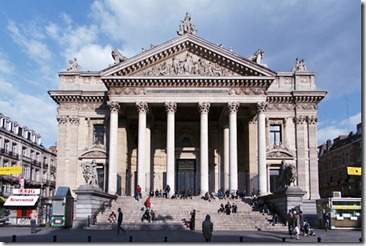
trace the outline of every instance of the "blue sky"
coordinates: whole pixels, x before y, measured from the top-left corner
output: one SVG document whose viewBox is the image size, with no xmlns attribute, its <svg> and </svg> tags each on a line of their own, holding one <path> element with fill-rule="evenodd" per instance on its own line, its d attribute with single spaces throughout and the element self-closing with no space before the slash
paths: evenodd
<svg viewBox="0 0 366 246">
<path fill-rule="evenodd" d="M 259 47 L 266 51 L 262 62 L 275 71 L 290 71 L 297 57 L 305 59 L 307 69 L 315 72 L 317 89 L 328 91 L 326 98 L 318 105 L 318 145 L 343 134 L 347 136 L 350 131 L 356 131 L 356 125 L 361 122 L 361 1 L 351 0 L 214 0 L 184 0 L 180 1 L 166 0 L 155 1 L 151 0 L 109 0 L 103 1 L 81 0 L 15 0 L 2 2 L 0 12 L 0 113 L 16 121 L 22 126 L 27 126 L 41 135 L 43 146 L 48 147 L 55 144 L 57 140 L 57 106 L 49 96 L 47 91 L 58 89 L 58 72 L 65 71 L 71 58 L 76 57 L 83 70 L 98 71 L 113 63 L 110 50 L 117 47 L 124 56 L 131 57 L 140 53 L 142 48 L 149 48 L 150 44 L 158 45 L 176 37 L 180 22 L 188 11 L 191 15 L 193 23 L 198 31 L 196 35 L 213 43 L 222 43 L 225 48 L 232 48 L 235 53 L 245 57 L 252 55 Z"/>
</svg>

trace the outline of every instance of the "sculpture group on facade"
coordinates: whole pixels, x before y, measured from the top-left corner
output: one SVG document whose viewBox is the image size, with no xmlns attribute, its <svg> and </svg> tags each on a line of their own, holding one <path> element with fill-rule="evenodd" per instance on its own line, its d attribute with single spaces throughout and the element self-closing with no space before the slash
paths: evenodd
<svg viewBox="0 0 366 246">
<path fill-rule="evenodd" d="M 114 60 L 114 64 L 117 64 L 126 60 L 127 60 L 127 57 L 123 56 L 119 51 L 118 49 L 113 49 L 111 53 L 112 57 Z"/>
<path fill-rule="evenodd" d="M 296 62 L 291 71 L 293 72 L 300 71 L 307 71 L 306 65 L 305 64 L 304 59 L 296 58 Z"/>
<path fill-rule="evenodd" d="M 264 55 L 264 50 L 261 48 L 259 48 L 253 55 L 248 58 L 248 59 L 257 63 L 257 64 L 261 64 L 261 61 Z"/>
<path fill-rule="evenodd" d="M 187 11 L 185 18 L 184 16 L 184 20 L 181 21 L 181 25 L 179 26 L 179 30 L 177 32 L 178 35 L 182 35 L 186 34 L 186 33 L 195 35 L 197 32 L 194 25 L 191 22 L 191 17 L 189 13 Z"/>
<path fill-rule="evenodd" d="M 231 71 L 218 65 L 218 64 L 208 61 L 203 58 L 199 58 L 195 61 L 190 53 L 187 53 L 185 59 L 179 59 L 175 57 L 172 58 L 171 63 L 163 62 L 154 67 L 148 71 L 144 71 L 142 75 L 149 76 L 161 76 L 182 75 L 194 75 L 215 76 L 219 76 L 236 75 Z"/>
<path fill-rule="evenodd" d="M 98 186 L 98 182 L 97 165 L 94 159 L 91 163 L 89 162 L 83 163 L 82 165 L 83 171 L 82 173 L 84 178 L 87 185 L 96 186 Z"/>
<path fill-rule="evenodd" d="M 294 165 L 285 163 L 285 162 L 286 161 L 282 160 L 280 170 L 279 183 L 279 187 L 283 187 L 294 186 L 297 177 L 297 173 L 296 169 Z"/>
<path fill-rule="evenodd" d="M 81 70 L 81 66 L 77 63 L 77 58 L 72 58 L 74 59 L 69 60 L 69 68 L 68 66 L 67 71 L 79 71 Z"/>
</svg>

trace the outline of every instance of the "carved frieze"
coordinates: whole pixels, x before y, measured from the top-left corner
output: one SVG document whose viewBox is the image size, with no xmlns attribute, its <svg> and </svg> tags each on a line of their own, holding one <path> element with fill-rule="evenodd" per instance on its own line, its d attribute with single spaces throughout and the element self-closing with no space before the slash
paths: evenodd
<svg viewBox="0 0 366 246">
<path fill-rule="evenodd" d="M 281 110 L 287 111 L 290 110 L 294 110 L 295 106 L 294 104 L 290 104 L 274 103 L 269 103 L 267 106 L 267 108 L 269 111 L 274 110 L 274 111 Z"/>
<path fill-rule="evenodd" d="M 231 88 L 228 93 L 230 95 L 267 95 L 267 90 L 263 88 L 251 87 L 248 87 L 244 88 Z"/>
<path fill-rule="evenodd" d="M 296 109 L 305 110 L 317 110 L 317 104 L 315 103 L 297 103 L 296 105 Z"/>
<path fill-rule="evenodd" d="M 154 66 L 150 69 L 137 73 L 138 76 L 174 76 L 187 75 L 210 76 L 238 76 L 240 75 L 230 70 L 215 63 L 208 61 L 205 59 L 197 56 L 193 56 L 187 52 L 185 57 L 180 59 L 175 56 L 168 60 Z"/>
</svg>

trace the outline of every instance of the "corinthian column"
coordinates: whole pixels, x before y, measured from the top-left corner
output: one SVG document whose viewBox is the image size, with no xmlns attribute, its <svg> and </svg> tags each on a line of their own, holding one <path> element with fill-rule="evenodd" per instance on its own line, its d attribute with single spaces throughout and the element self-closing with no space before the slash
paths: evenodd
<svg viewBox="0 0 366 246">
<path fill-rule="evenodd" d="M 200 159 L 201 163 L 200 168 L 200 195 L 204 195 L 205 193 L 209 191 L 208 174 L 208 141 L 208 116 L 210 105 L 210 103 L 206 102 L 201 102 L 203 103 L 199 103 L 199 108 L 201 121 L 200 128 Z"/>
<path fill-rule="evenodd" d="M 229 117 L 229 123 L 230 127 L 229 132 L 229 142 L 230 140 L 229 147 L 230 151 L 229 158 L 230 162 L 229 166 L 230 178 L 230 191 L 236 191 L 238 188 L 238 176 L 237 169 L 238 171 L 237 162 L 237 114 L 239 106 L 239 102 L 230 102 L 232 103 L 228 103 Z"/>
<path fill-rule="evenodd" d="M 175 192 L 175 138 L 175 113 L 177 108 L 177 104 L 174 102 L 166 102 L 165 104 L 167 115 L 167 161 L 166 165 L 167 173 L 167 183 L 170 187 L 173 193 Z"/>
<path fill-rule="evenodd" d="M 264 102 L 260 103 L 259 102 L 257 106 L 258 120 L 257 124 L 258 130 L 258 173 L 259 181 L 258 188 L 260 192 L 260 195 L 266 195 L 267 193 L 267 180 L 266 159 L 266 146 L 265 125 L 265 115 L 264 113 L 268 105 Z"/>
<path fill-rule="evenodd" d="M 146 117 L 148 110 L 148 104 L 145 102 L 137 102 L 136 105 L 138 112 L 139 116 L 138 117 L 138 157 L 137 178 L 137 184 L 141 186 L 142 192 L 146 192 L 145 175 L 145 156 L 146 150 L 145 146 L 146 128 Z"/>
<path fill-rule="evenodd" d="M 113 195 L 117 193 L 117 152 L 118 140 L 117 136 L 118 132 L 118 114 L 120 107 L 119 103 L 114 101 L 108 102 L 108 104 L 110 110 L 110 132 L 109 153 L 108 184 L 108 193 L 113 194 Z"/>
</svg>

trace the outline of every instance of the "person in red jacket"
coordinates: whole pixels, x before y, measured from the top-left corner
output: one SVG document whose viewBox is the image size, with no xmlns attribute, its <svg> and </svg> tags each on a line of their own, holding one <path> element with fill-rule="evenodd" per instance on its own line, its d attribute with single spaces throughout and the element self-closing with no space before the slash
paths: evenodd
<svg viewBox="0 0 366 246">
<path fill-rule="evenodd" d="M 145 206 L 148 211 L 150 212 L 151 204 L 150 196 L 149 196 L 144 203 Z"/>
<path fill-rule="evenodd" d="M 135 197 L 136 200 L 139 201 L 139 199 L 142 199 L 141 188 L 139 185 L 137 185 Z"/>
</svg>

